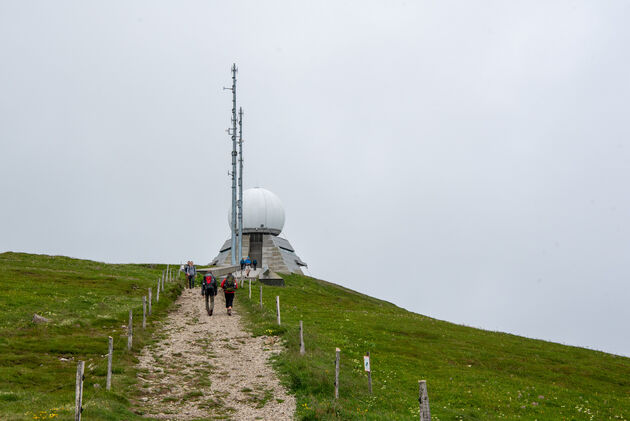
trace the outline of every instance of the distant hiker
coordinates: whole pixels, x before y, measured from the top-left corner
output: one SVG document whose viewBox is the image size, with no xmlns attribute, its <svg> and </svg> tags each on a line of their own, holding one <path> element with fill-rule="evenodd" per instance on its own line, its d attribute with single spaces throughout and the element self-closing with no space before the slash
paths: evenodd
<svg viewBox="0 0 630 421">
<path fill-rule="evenodd" d="M 238 287 L 238 283 L 232 274 L 230 274 L 221 282 L 221 287 L 224 291 L 225 300 L 226 304 L 227 314 L 231 316 L 235 292 Z"/>
<path fill-rule="evenodd" d="M 241 271 L 243 271 L 245 266 L 245 260 L 242 258 L 241 257 L 240 263 Z"/>
<path fill-rule="evenodd" d="M 245 266 L 249 268 L 251 264 L 251 260 L 249 256 L 247 256 L 245 260 Z"/>
<path fill-rule="evenodd" d="M 258 263 L 256 259 L 253 259 L 252 263 L 254 271 L 255 269 L 256 271 L 257 265 Z"/>
<path fill-rule="evenodd" d="M 186 267 L 185 268 L 185 272 L 188 280 L 189 288 L 194 288 L 195 283 L 196 269 L 192 261 L 188 261 L 188 263 Z"/>
<path fill-rule="evenodd" d="M 205 303 L 207 312 L 210 317 L 213 314 L 214 304 L 214 299 L 217 294 L 218 287 L 216 279 L 209 271 L 205 276 L 202 281 L 202 293 L 205 297 Z"/>
</svg>

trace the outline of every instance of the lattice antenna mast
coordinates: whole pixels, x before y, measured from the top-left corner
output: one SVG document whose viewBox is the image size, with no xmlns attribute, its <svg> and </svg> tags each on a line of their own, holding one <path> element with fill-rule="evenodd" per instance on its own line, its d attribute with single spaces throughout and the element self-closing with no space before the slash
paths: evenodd
<svg viewBox="0 0 630 421">
<path fill-rule="evenodd" d="M 232 65 L 232 88 L 224 88 L 232 91 L 233 102 L 232 111 L 232 128 L 227 130 L 228 134 L 231 135 L 232 143 L 232 169 L 231 173 L 232 183 L 232 197 L 231 230 L 232 235 L 231 242 L 231 264 L 236 266 L 237 220 L 237 196 L 236 179 L 237 171 L 236 162 L 237 152 L 236 148 L 237 142 L 237 122 L 236 99 L 236 74 L 238 70 L 235 63 Z"/>
<path fill-rule="evenodd" d="M 238 205 L 238 259 L 239 263 L 242 258 L 243 220 L 243 154 L 242 147 L 243 141 L 242 134 L 243 112 L 242 107 L 239 107 L 239 138 L 238 142 L 239 148 L 239 165 L 238 188 L 239 192 Z"/>
</svg>

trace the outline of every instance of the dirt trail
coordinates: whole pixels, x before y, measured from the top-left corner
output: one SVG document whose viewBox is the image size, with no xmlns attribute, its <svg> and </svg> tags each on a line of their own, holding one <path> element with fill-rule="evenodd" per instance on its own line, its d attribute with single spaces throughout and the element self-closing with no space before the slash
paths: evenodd
<svg viewBox="0 0 630 421">
<path fill-rule="evenodd" d="M 224 419 L 243 420 L 291 420 L 295 411 L 295 399 L 284 390 L 268 362 L 270 356 L 281 351 L 282 347 L 276 337 L 263 336 L 255 338 L 241 326 L 238 297 L 235 301 L 235 308 L 231 317 L 226 314 L 224 297 L 221 292 L 216 298 L 214 316 L 208 317 L 199 288 L 185 290 L 175 304 L 176 308 L 168 317 L 162 329 L 157 333 L 159 342 L 143 350 L 139 359 L 139 384 L 143 393 L 138 405 L 147 418 L 174 420 Z"/>
</svg>

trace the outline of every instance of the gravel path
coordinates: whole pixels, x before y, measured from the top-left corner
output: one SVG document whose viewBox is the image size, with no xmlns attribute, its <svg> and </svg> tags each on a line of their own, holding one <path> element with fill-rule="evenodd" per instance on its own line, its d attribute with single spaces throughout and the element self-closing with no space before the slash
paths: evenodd
<svg viewBox="0 0 630 421">
<path fill-rule="evenodd" d="M 284 390 L 268 362 L 271 355 L 282 351 L 282 346 L 276 337 L 263 336 L 254 338 L 243 327 L 240 320 L 238 297 L 231 317 L 226 314 L 224 297 L 221 292 L 216 298 L 214 316 L 208 317 L 199 288 L 185 290 L 175 304 L 176 308 L 168 317 L 163 327 L 157 334 L 158 342 L 144 349 L 139 358 L 139 382 L 142 392 L 138 406 L 147 418 L 173 420 L 225 419 L 242 420 L 291 420 L 295 411 L 295 399 Z"/>
</svg>

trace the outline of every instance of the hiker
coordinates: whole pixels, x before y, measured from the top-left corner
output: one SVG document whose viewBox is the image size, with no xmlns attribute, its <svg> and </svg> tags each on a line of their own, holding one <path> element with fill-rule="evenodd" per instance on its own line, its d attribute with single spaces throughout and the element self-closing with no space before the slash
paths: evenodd
<svg viewBox="0 0 630 421">
<path fill-rule="evenodd" d="M 214 300 L 217 293 L 218 288 L 216 278 L 209 271 L 205 276 L 202 281 L 202 293 L 205 297 L 205 303 L 208 316 L 212 316 L 214 307 Z"/>
<path fill-rule="evenodd" d="M 188 263 L 186 267 L 185 266 L 185 271 L 188 281 L 189 287 L 190 289 L 194 288 L 195 283 L 196 269 L 192 261 L 188 261 Z"/>
<path fill-rule="evenodd" d="M 245 266 L 245 262 L 244 258 L 241 258 L 240 263 L 240 267 L 242 272 L 243 271 Z"/>
<path fill-rule="evenodd" d="M 232 313 L 232 308 L 234 299 L 235 291 L 238 287 L 238 284 L 232 273 L 230 274 L 221 282 L 221 287 L 224 291 L 227 313 L 230 317 Z"/>
<path fill-rule="evenodd" d="M 251 260 L 249 256 L 247 256 L 245 260 L 245 265 L 248 269 L 249 268 L 251 264 Z"/>
<path fill-rule="evenodd" d="M 255 269 L 256 271 L 257 265 L 258 263 L 256 259 L 253 259 L 252 263 L 254 271 Z"/>
</svg>

